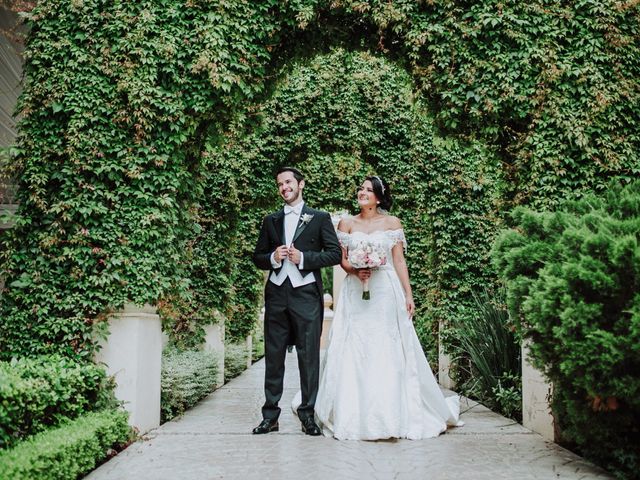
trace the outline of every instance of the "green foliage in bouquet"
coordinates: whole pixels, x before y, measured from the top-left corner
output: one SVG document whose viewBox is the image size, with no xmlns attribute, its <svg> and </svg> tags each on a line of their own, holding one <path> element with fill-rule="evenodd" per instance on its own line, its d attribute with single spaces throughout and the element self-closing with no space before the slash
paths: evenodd
<svg viewBox="0 0 640 480">
<path fill-rule="evenodd" d="M 515 229 L 504 232 L 496 244 L 493 256 L 496 267 L 507 283 L 509 307 L 524 336 L 531 339 L 531 359 L 554 384 L 553 403 L 555 415 L 565 441 L 575 444 L 584 454 L 621 475 L 634 477 L 640 468 L 640 181 L 625 186 L 613 181 L 603 195 L 587 195 L 577 201 L 567 202 L 556 212 L 539 212 L 519 207 L 513 214 Z"/>
</svg>

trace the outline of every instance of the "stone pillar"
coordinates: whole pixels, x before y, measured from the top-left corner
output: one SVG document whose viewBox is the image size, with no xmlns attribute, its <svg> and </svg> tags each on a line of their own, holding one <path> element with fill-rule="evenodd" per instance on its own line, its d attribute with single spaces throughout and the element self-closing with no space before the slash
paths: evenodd
<svg viewBox="0 0 640 480">
<path fill-rule="evenodd" d="M 445 388 L 450 389 L 455 389 L 455 382 L 451 378 L 449 374 L 451 365 L 451 359 L 449 355 L 445 353 L 442 340 L 441 342 L 440 333 L 438 336 L 438 380 L 439 384 Z M 439 333 L 444 329 L 442 322 L 441 321 L 439 324 Z"/>
<path fill-rule="evenodd" d="M 327 347 L 328 340 L 331 327 L 334 315 L 334 311 L 331 309 L 333 302 L 332 296 L 329 294 L 324 294 L 324 309 L 322 331 L 321 339 L 320 344 L 320 348 L 323 349 Z"/>
<path fill-rule="evenodd" d="M 215 352 L 217 365 L 216 386 L 219 387 L 224 385 L 224 372 L 225 350 L 225 326 L 224 317 L 216 323 L 211 325 L 204 326 L 205 334 L 205 342 L 203 348 L 206 351 Z"/>
<path fill-rule="evenodd" d="M 115 396 L 124 403 L 124 408 L 130 413 L 129 424 L 137 428 L 141 434 L 159 426 L 160 420 L 160 400 L 162 341 L 161 321 L 154 307 L 147 305 L 141 308 L 131 304 L 126 304 L 123 310 L 111 316 L 109 320 L 109 334 L 106 340 L 99 341 L 101 348 L 96 355 L 95 361 L 106 365 L 108 375 L 113 376 L 116 383 Z"/>
<path fill-rule="evenodd" d="M 540 371 L 535 368 L 529 363 L 528 358 L 529 350 L 528 346 L 530 341 L 524 340 L 521 347 L 522 369 L 522 396 L 523 426 L 539 434 L 548 441 L 555 442 L 554 424 L 554 420 L 551 412 L 550 399 L 552 391 L 552 386 L 544 377 Z"/>
</svg>

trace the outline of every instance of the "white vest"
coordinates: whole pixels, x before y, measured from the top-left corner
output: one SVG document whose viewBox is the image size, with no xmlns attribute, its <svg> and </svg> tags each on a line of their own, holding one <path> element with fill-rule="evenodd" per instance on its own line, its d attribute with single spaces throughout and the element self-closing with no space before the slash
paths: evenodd
<svg viewBox="0 0 640 480">
<path fill-rule="evenodd" d="M 296 265 L 287 258 L 282 261 L 282 268 L 278 274 L 274 271 L 270 275 L 270 281 L 279 286 L 283 284 L 287 277 L 294 288 L 310 284 L 315 282 L 315 277 L 312 271 L 303 277 L 299 269 L 303 268 L 304 261 L 304 257 L 301 251 L 301 261 L 299 265 Z M 284 224 L 285 226 L 285 244 L 290 247 L 297 228 L 304 203 L 302 202 L 292 209 L 288 207 L 285 208 Z M 281 264 L 276 263 L 272 254 L 271 261 L 273 268 L 279 268 Z"/>
</svg>

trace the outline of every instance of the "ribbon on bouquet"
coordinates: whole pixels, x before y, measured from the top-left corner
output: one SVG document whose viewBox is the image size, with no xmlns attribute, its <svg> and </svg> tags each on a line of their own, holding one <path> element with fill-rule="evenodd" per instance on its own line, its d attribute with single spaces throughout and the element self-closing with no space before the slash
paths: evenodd
<svg viewBox="0 0 640 480">
<path fill-rule="evenodd" d="M 363 288 L 362 299 L 365 300 L 370 300 L 369 282 L 369 278 L 363 280 Z"/>
</svg>

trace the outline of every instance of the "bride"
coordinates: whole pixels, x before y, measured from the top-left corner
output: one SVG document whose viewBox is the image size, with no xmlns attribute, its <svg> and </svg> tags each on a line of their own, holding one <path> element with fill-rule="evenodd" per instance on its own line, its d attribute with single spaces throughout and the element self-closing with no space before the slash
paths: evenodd
<svg viewBox="0 0 640 480">
<path fill-rule="evenodd" d="M 423 352 L 412 323 L 415 308 L 404 253 L 407 245 L 399 218 L 387 214 L 392 202 L 388 184 L 377 176 L 368 176 L 358 190 L 357 199 L 360 209 L 359 215 L 342 219 L 338 226 L 338 235 L 343 251 L 341 266 L 348 274 L 342 287 L 330 334 L 328 348 L 324 359 L 316 405 L 316 416 L 325 435 L 341 439 L 371 440 L 393 438 L 419 439 L 437 436 L 451 426 L 459 426 L 459 396 L 445 398 L 437 384 Z M 375 269 L 356 269 L 348 261 L 348 252 L 362 242 L 377 245 L 385 251 L 387 263 Z M 368 284 L 370 299 L 363 299 L 363 287 L 365 280 Z"/>
</svg>

